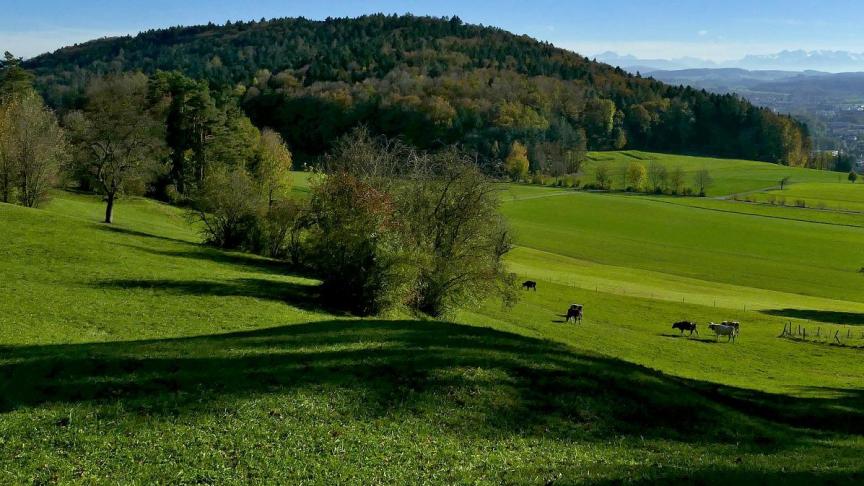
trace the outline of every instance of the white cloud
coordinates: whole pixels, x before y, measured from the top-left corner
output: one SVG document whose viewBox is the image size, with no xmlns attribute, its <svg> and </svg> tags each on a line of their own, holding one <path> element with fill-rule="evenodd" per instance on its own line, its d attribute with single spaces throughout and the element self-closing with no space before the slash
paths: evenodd
<svg viewBox="0 0 864 486">
<path fill-rule="evenodd" d="M 698 35 L 703 37 L 707 35 L 708 35 L 709 32 L 710 31 L 702 29 L 704 30 L 699 30 L 697 33 Z"/>
</svg>

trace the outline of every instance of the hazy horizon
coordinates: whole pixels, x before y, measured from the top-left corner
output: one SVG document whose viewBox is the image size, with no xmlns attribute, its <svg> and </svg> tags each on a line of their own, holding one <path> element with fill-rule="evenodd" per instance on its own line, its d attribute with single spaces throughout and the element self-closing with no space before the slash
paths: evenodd
<svg viewBox="0 0 864 486">
<path fill-rule="evenodd" d="M 447 0 L 438 2 L 418 1 L 320 1 L 316 3 L 267 0 L 250 2 L 190 0 L 181 4 L 164 0 L 155 0 L 143 5 L 137 2 L 85 0 L 76 3 L 74 9 L 59 0 L 37 0 L 29 2 L 14 2 L 0 20 L 0 49 L 28 58 L 66 46 L 99 38 L 136 34 L 145 30 L 174 26 L 302 16 L 313 19 L 332 17 L 351 17 L 378 12 L 438 16 L 457 15 L 466 22 L 495 26 L 519 34 L 525 34 L 590 57 L 608 51 L 645 59 L 675 59 L 689 57 L 720 63 L 737 60 L 749 55 L 771 54 L 786 50 L 833 50 L 864 52 L 864 45 L 855 19 L 864 17 L 864 5 L 838 0 L 823 2 L 802 1 L 793 3 L 773 0 L 754 5 L 742 0 L 732 0 L 719 5 L 714 2 L 623 2 L 615 6 L 593 0 L 574 1 L 565 5 L 543 0 L 528 5 L 515 1 L 466 3 Z M 64 14 L 47 17 L 45 13 L 59 11 Z"/>
</svg>

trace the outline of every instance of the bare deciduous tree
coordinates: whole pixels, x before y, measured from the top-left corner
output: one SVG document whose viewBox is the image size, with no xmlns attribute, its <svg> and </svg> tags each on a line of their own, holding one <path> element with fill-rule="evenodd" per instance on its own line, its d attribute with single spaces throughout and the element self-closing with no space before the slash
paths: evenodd
<svg viewBox="0 0 864 486">
<path fill-rule="evenodd" d="M 694 177 L 694 181 L 695 185 L 698 190 L 700 196 L 704 196 L 708 187 L 710 187 L 713 183 L 713 179 L 709 172 L 707 168 L 702 168 L 695 173 Z"/>
</svg>

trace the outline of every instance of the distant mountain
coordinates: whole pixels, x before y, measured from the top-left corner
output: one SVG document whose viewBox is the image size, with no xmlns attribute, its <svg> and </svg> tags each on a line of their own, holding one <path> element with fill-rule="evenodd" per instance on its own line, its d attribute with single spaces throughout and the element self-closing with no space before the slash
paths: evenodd
<svg viewBox="0 0 864 486">
<path fill-rule="evenodd" d="M 669 84 L 689 86 L 717 93 L 737 93 L 749 98 L 764 93 L 783 97 L 786 103 L 794 102 L 851 104 L 864 102 L 864 72 L 832 73 L 817 71 L 793 71 L 761 70 L 751 71 L 735 68 L 723 68 L 719 69 L 694 69 L 645 72 L 643 75 Z"/>
<path fill-rule="evenodd" d="M 705 68 L 734 68 L 764 71 L 820 71 L 836 73 L 864 71 L 864 53 L 856 53 L 845 51 L 819 50 L 815 51 L 797 50 L 785 50 L 774 54 L 757 55 L 752 54 L 739 59 L 717 63 L 707 60 L 689 57 L 673 59 L 643 59 L 630 55 L 621 55 L 608 51 L 596 56 L 597 60 L 632 72 L 650 70 L 675 70 Z"/>
<path fill-rule="evenodd" d="M 821 50 L 817 51 L 793 50 L 785 50 L 775 54 L 765 55 L 748 55 L 735 63 L 737 67 L 748 69 L 771 70 L 795 70 L 799 71 L 810 70 L 824 71 L 837 73 L 841 72 L 864 71 L 864 53 L 855 53 L 844 51 Z"/>
<path fill-rule="evenodd" d="M 739 68 L 704 68 L 696 69 L 644 71 L 642 74 L 669 84 L 690 86 L 718 93 L 741 93 L 745 91 L 756 89 L 763 84 L 793 80 L 829 77 L 833 74 L 816 71 L 807 71 L 755 70 L 751 71 Z"/>
<path fill-rule="evenodd" d="M 595 56 L 596 60 L 613 66 L 618 66 L 631 72 L 641 71 L 639 72 L 659 70 L 678 70 L 692 68 L 708 68 L 717 67 L 717 64 L 711 61 L 690 57 L 686 57 L 674 59 L 643 59 L 630 55 L 620 55 L 610 50 Z"/>
</svg>

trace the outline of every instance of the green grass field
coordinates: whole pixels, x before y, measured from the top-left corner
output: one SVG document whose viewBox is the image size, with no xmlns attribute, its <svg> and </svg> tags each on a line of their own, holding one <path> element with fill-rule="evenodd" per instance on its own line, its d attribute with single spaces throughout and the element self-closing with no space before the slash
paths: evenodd
<svg viewBox="0 0 864 486">
<path fill-rule="evenodd" d="M 679 166 L 684 172 L 686 185 L 693 188 L 693 174 L 700 169 L 707 168 L 714 182 L 706 191 L 708 196 L 720 196 L 759 190 L 780 185 L 779 181 L 785 177 L 789 177 L 792 183 L 814 182 L 823 183 L 835 183 L 846 181 L 846 174 L 781 166 L 767 163 L 742 160 L 696 157 L 636 151 L 618 151 L 616 152 L 590 152 L 582 170 L 583 174 L 580 178 L 583 185 L 594 182 L 594 172 L 597 164 L 605 164 L 609 167 L 612 178 L 612 188 L 620 190 L 624 187 L 623 176 L 624 171 L 631 162 L 641 163 L 647 168 L 653 163 L 661 164 L 669 170 Z"/>
<path fill-rule="evenodd" d="M 860 213 L 864 212 L 864 185 L 846 182 L 841 184 L 833 183 L 809 183 L 793 184 L 783 190 L 773 190 L 753 195 L 751 199 L 763 203 L 770 203 L 792 206 L 798 205 L 802 202 L 805 207 L 813 209 L 851 211 Z"/>
<path fill-rule="evenodd" d="M 44 210 L 0 206 L 0 484 L 115 482 L 188 484 L 291 483 L 550 483 L 648 481 L 715 483 L 860 483 L 864 478 L 864 296 L 860 289 L 864 216 L 712 199 L 595 194 L 513 184 L 502 191 L 503 210 L 514 228 L 517 246 L 508 258 L 513 272 L 539 282 L 538 292 L 525 292 L 513 309 L 492 301 L 438 321 L 405 315 L 359 320 L 317 306 L 315 280 L 294 273 L 276 261 L 201 247 L 195 228 L 178 208 L 142 199 L 121 199 L 112 228 L 98 223 L 103 205 L 94 197 L 60 192 Z M 703 323 L 728 319 L 743 322 L 738 343 L 716 342 Z M 561 314 L 572 301 L 586 305 L 585 321 L 579 326 L 563 323 Z M 821 336 L 803 341 L 777 337 L 789 321 Z M 671 323 L 682 318 L 700 322 L 700 335 L 690 338 L 671 331 Z M 303 174 L 295 178 L 297 195 L 306 192 Z M 766 180 L 739 185 L 764 189 L 772 185 Z M 835 330 L 842 336 L 842 345 L 831 344 Z"/>
</svg>

